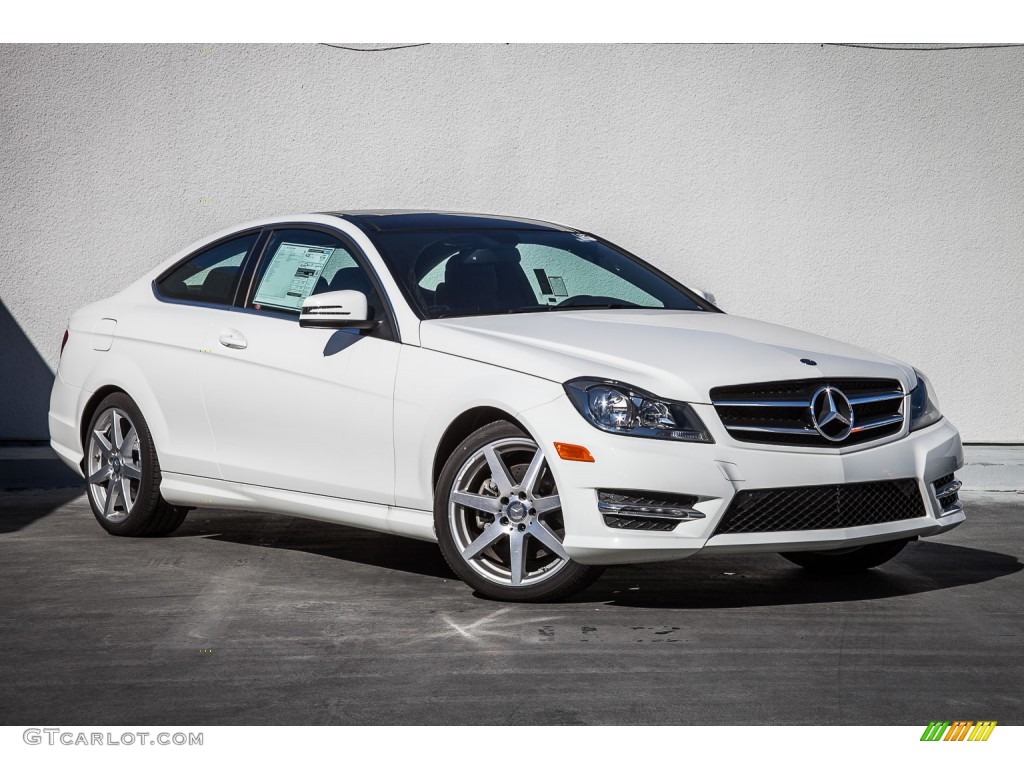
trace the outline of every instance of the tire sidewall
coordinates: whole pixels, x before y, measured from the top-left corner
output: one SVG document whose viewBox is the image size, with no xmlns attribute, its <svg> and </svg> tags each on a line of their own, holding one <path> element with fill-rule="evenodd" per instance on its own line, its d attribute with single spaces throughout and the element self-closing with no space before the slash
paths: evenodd
<svg viewBox="0 0 1024 768">
<path fill-rule="evenodd" d="M 128 517 L 121 521 L 110 521 L 103 515 L 103 511 L 97 508 L 91 489 L 87 489 L 87 496 L 92 510 L 98 522 L 109 534 L 127 536 L 138 535 L 150 521 L 159 500 L 160 469 L 149 428 L 139 408 L 130 397 L 122 393 L 114 393 L 103 400 L 96 409 L 90 421 L 85 442 L 86 456 L 85 467 L 88 474 L 88 454 L 92 434 L 101 415 L 111 408 L 117 408 L 127 413 L 135 427 L 139 442 L 139 450 L 142 463 L 142 475 L 135 505 Z"/>
<path fill-rule="evenodd" d="M 534 439 L 515 425 L 505 421 L 497 421 L 481 427 L 463 440 L 447 460 L 440 474 L 435 492 L 434 511 L 434 526 L 440 548 L 448 564 L 458 576 L 480 594 L 495 599 L 506 601 L 536 601 L 553 600 L 583 588 L 599 576 L 602 569 L 582 565 L 571 560 L 549 579 L 541 583 L 522 587 L 505 586 L 489 581 L 476 572 L 464 560 L 450 527 L 449 512 L 449 499 L 455 479 L 465 462 L 478 450 L 495 441 L 509 438 Z"/>
</svg>

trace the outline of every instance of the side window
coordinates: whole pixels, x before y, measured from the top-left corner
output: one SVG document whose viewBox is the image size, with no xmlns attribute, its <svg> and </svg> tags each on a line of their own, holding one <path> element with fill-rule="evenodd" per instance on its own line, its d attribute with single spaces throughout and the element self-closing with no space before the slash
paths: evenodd
<svg viewBox="0 0 1024 768">
<path fill-rule="evenodd" d="M 257 240 L 259 233 L 255 232 L 217 245 L 200 252 L 160 280 L 157 285 L 159 295 L 169 298 L 221 305 L 228 305 L 232 303 L 245 257 Z"/>
<path fill-rule="evenodd" d="M 310 295 L 332 291 L 355 290 L 366 294 L 371 319 L 386 319 L 383 303 L 368 276 L 350 248 L 337 237 L 317 230 L 279 230 L 274 232 L 266 248 L 255 278 L 249 308 L 283 313 L 298 317 L 302 302 Z"/>
</svg>

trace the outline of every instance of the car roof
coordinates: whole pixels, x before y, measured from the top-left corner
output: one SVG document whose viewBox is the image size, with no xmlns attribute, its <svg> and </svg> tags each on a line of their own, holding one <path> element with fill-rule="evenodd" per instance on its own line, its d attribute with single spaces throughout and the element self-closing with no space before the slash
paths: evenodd
<svg viewBox="0 0 1024 768">
<path fill-rule="evenodd" d="M 576 231 L 563 226 L 543 221 L 522 218 L 475 213 L 417 210 L 351 210 L 326 213 L 350 221 L 367 232 L 428 230 L 496 229 Z"/>
</svg>

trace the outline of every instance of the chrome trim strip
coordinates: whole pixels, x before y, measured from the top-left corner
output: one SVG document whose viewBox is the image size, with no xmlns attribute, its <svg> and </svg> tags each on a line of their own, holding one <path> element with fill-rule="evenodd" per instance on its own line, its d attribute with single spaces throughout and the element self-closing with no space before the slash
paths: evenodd
<svg viewBox="0 0 1024 768">
<path fill-rule="evenodd" d="M 350 315 L 351 311 L 346 311 L 344 305 L 321 305 L 317 306 L 302 307 L 300 315 L 323 315 L 327 314 L 338 315 Z"/>
<path fill-rule="evenodd" d="M 904 418 L 902 414 L 898 414 L 890 417 L 884 417 L 856 426 L 851 430 L 851 434 L 862 432 L 867 430 L 902 422 Z"/>
<path fill-rule="evenodd" d="M 957 493 L 962 488 L 962 482 L 955 479 L 935 491 L 937 499 L 941 501 Z"/>
<path fill-rule="evenodd" d="M 887 393 L 874 395 L 868 395 L 857 397 L 848 397 L 848 401 L 853 405 L 863 404 L 890 400 L 903 399 L 906 395 L 901 392 L 891 392 Z"/>
<path fill-rule="evenodd" d="M 724 424 L 725 428 L 729 430 L 772 433 L 809 435 L 818 435 L 817 431 L 811 428 L 804 427 L 802 428 L 780 427 L 764 427 Z"/>
<path fill-rule="evenodd" d="M 769 400 L 761 401 L 722 401 L 716 400 L 711 403 L 716 407 L 784 407 L 788 408 L 809 407 L 809 401 L 773 401 Z M 851 405 L 855 405 L 901 399 L 906 396 L 901 392 L 888 392 L 881 394 L 856 397 L 851 396 L 847 398 Z"/>
<path fill-rule="evenodd" d="M 679 507 L 646 506 L 598 501 L 598 509 L 603 514 L 608 514 L 632 517 L 662 519 L 684 521 L 706 518 L 705 514 L 689 508 Z"/>
<path fill-rule="evenodd" d="M 939 518 L 943 518 L 947 516 L 964 510 L 963 503 L 959 500 L 948 508 L 944 508 L 938 516 Z"/>
<path fill-rule="evenodd" d="M 715 407 L 785 407 L 794 408 L 799 407 L 804 408 L 809 407 L 809 401 L 711 401 Z"/>
</svg>

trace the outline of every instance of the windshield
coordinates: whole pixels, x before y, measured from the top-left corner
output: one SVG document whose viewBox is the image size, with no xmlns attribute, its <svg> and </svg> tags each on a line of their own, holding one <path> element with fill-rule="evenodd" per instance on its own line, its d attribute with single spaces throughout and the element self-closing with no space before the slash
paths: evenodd
<svg viewBox="0 0 1024 768">
<path fill-rule="evenodd" d="M 465 316 L 565 310 L 638 308 L 701 311 L 715 309 L 669 278 L 614 247 L 591 236 L 575 232 L 539 230 L 482 229 L 443 231 L 435 230 L 376 232 L 370 235 L 410 304 L 425 319 Z"/>
</svg>

